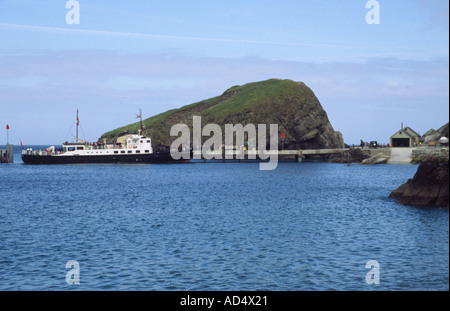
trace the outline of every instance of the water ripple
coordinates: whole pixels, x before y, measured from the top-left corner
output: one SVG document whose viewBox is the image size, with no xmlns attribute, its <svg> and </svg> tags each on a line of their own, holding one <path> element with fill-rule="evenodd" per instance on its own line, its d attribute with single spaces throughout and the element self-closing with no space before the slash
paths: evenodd
<svg viewBox="0 0 450 311">
<path fill-rule="evenodd" d="M 3 179 L 9 185 L 0 184 L 0 196 L 6 204 L 0 206 L 0 290 L 374 290 L 448 290 L 448 227 L 448 210 L 406 207 L 387 198 L 390 191 L 415 174 L 416 166 L 352 166 L 318 163 L 281 163 L 276 171 L 260 172 L 256 164 L 224 163 L 165 166 L 149 165 L 24 166 L 15 164 L 1 167 Z M 381 267 L 381 284 L 375 288 L 365 284 L 366 264 L 370 260 L 377 260 Z M 80 262 L 80 285 L 76 287 L 65 284 L 67 270 L 64 265 L 69 259 Z"/>
</svg>

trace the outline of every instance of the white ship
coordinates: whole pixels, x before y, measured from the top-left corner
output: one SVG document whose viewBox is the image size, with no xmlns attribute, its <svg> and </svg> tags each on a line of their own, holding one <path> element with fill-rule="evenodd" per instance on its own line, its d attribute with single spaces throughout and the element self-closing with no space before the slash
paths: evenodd
<svg viewBox="0 0 450 311">
<path fill-rule="evenodd" d="M 190 156 L 187 160 L 182 158 L 178 160 L 174 160 L 169 151 L 159 152 L 153 152 L 151 138 L 143 135 L 142 112 L 138 116 L 140 119 L 140 128 L 138 134 L 130 135 L 126 140 L 126 144 L 107 143 L 105 144 L 90 144 L 78 138 L 78 128 L 79 122 L 77 109 L 77 129 L 76 142 L 72 143 L 66 142 L 62 144 L 62 148 L 56 148 L 53 145 L 45 150 L 33 150 L 30 148 L 22 151 L 22 159 L 25 164 L 68 164 L 101 163 L 185 163 L 190 162 Z"/>
</svg>

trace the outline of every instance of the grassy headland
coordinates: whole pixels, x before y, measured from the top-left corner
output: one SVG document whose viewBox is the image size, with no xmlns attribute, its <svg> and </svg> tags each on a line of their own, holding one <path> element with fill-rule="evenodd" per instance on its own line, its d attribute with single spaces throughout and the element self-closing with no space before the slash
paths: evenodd
<svg viewBox="0 0 450 311">
<path fill-rule="evenodd" d="M 171 127 L 178 123 L 187 124 L 192 130 L 192 116 L 202 116 L 202 126 L 210 123 L 219 124 L 224 132 L 224 124 L 266 124 L 268 129 L 270 124 L 278 124 L 280 133 L 286 133 L 286 147 L 298 149 L 302 148 L 327 148 L 340 147 L 343 143 L 341 134 L 334 131 L 325 112 L 313 92 L 303 83 L 289 80 L 271 79 L 266 81 L 250 83 L 240 86 L 234 86 L 225 91 L 222 95 L 184 106 L 178 109 L 170 110 L 144 120 L 144 133 L 152 138 L 154 146 L 161 145 L 169 146 L 175 138 L 169 136 Z M 101 139 L 105 138 L 109 141 L 114 141 L 120 136 L 131 133 L 137 133 L 140 124 L 138 122 L 110 131 L 102 135 Z"/>
</svg>

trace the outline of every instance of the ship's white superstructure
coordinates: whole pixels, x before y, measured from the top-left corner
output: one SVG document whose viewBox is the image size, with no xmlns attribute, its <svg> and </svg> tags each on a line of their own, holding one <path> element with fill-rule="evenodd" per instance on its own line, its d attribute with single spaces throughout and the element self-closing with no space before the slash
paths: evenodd
<svg viewBox="0 0 450 311">
<path fill-rule="evenodd" d="M 115 144 L 106 144 L 102 145 L 98 144 L 78 143 L 72 143 L 66 142 L 62 144 L 62 148 L 59 149 L 52 146 L 43 151 L 32 151 L 30 148 L 23 152 L 27 154 L 62 156 L 86 156 L 119 155 L 142 154 L 152 154 L 153 152 L 151 141 L 151 138 L 140 135 L 132 135 L 127 138 L 125 147 Z"/>
<path fill-rule="evenodd" d="M 171 155 L 170 151 L 159 151 L 154 154 L 151 138 L 143 135 L 142 112 L 138 116 L 140 119 L 140 126 L 138 134 L 129 135 L 124 143 L 95 143 L 91 144 L 78 138 L 78 128 L 79 122 L 77 109 L 77 131 L 76 142 L 71 143 L 67 142 L 63 143 L 60 148 L 52 146 L 44 150 L 33 150 L 30 148 L 22 151 L 22 159 L 25 164 L 66 164 L 89 163 L 187 163 L 191 160 L 180 159 L 174 160 Z"/>
</svg>

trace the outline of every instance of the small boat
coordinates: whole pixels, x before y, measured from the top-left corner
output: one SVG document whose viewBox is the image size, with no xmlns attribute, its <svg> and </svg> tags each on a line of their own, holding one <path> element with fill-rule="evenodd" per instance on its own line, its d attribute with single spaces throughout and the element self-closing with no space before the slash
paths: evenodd
<svg viewBox="0 0 450 311">
<path fill-rule="evenodd" d="M 142 112 L 138 116 L 140 119 L 140 128 L 137 134 L 127 136 L 126 144 L 108 143 L 103 144 L 97 143 L 91 144 L 78 138 L 78 132 L 79 120 L 77 111 L 77 119 L 76 124 L 77 128 L 76 137 L 76 142 L 71 143 L 67 142 L 62 143 L 62 148 L 49 147 L 45 150 L 34 150 L 30 148 L 22 150 L 22 160 L 24 164 L 72 164 L 109 163 L 139 164 L 154 163 L 188 163 L 192 157 L 192 153 L 190 150 L 191 156 L 187 159 L 182 159 L 176 160 L 172 158 L 170 151 L 154 152 L 152 147 L 151 138 L 143 135 Z"/>
</svg>

